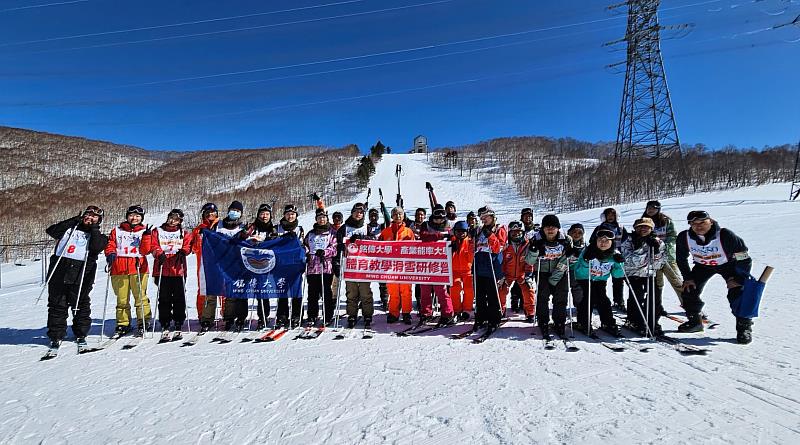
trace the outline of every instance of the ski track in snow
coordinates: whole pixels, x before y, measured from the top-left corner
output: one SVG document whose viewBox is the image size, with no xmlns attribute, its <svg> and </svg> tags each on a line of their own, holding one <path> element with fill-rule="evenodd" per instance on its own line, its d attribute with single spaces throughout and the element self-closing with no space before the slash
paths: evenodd
<svg viewBox="0 0 800 445">
<path fill-rule="evenodd" d="M 786 243 L 800 228 L 800 204 L 783 200 L 790 185 L 777 184 L 662 200 L 665 213 L 675 217 L 677 229 L 684 229 L 683 217 L 690 209 L 703 208 L 746 240 L 753 257 L 756 276 L 767 263 L 776 267 L 754 326 L 754 343 L 744 347 L 735 344 L 734 320 L 729 311 L 723 281 L 715 276 L 705 289 L 706 312 L 722 325 L 701 335 L 689 334 L 687 342 L 712 348 L 707 356 L 683 356 L 660 344 L 646 354 L 631 350 L 618 354 L 578 336 L 575 342 L 582 350 L 568 354 L 559 342 L 554 351 L 544 351 L 540 337 L 531 335 L 532 325 L 510 321 L 482 345 L 447 337 L 465 326 L 404 338 L 389 335 L 401 327 L 385 325 L 383 315 L 376 316 L 376 338 L 333 341 L 331 331 L 312 341 L 291 340 L 292 333 L 275 343 L 211 344 L 208 334 L 190 349 L 148 338 L 134 349 L 122 351 L 123 339 L 104 351 L 78 356 L 73 342 L 65 342 L 56 360 L 38 362 L 45 350 L 46 294 L 39 306 L 33 303 L 39 293 L 39 262 L 22 267 L 3 263 L 0 322 L 0 443 L 160 443 L 177 441 L 201 444 L 264 443 L 444 444 L 549 443 L 796 443 L 800 435 L 799 351 L 792 334 L 799 329 L 796 308 L 800 255 Z M 487 203 L 495 207 L 502 223 L 518 218 L 520 208 L 529 205 L 505 184 L 470 183 L 455 172 L 429 169 L 422 155 L 384 155 L 371 182 L 370 206 L 377 206 L 378 187 L 382 187 L 388 207 L 393 207 L 396 190 L 395 164 L 403 164 L 402 188 L 407 211 L 429 206 L 424 182 L 430 180 L 440 201 L 455 200 L 460 216 Z M 91 295 L 94 323 L 90 345 L 98 340 L 107 276 L 100 272 Z M 589 232 L 596 225 L 601 208 L 560 215 L 562 225 L 583 221 Z M 643 203 L 616 206 L 624 222 L 630 224 L 642 211 Z M 195 259 L 190 257 L 190 277 L 187 287 L 189 312 L 194 315 Z M 676 295 L 668 287 L 664 292 L 667 310 L 679 312 Z M 113 331 L 114 293 L 110 293 L 105 332 Z M 352 202 L 330 208 L 348 215 Z M 676 322 L 661 320 L 666 331 L 675 331 Z M 154 304 L 156 287 L 150 284 L 149 295 Z M 312 214 L 300 219 L 309 229 Z"/>
</svg>

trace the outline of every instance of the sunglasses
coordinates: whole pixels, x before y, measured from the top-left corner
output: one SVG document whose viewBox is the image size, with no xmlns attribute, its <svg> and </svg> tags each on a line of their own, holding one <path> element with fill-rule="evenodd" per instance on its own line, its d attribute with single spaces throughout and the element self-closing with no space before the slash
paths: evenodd
<svg viewBox="0 0 800 445">
<path fill-rule="evenodd" d="M 697 222 L 711 218 L 707 211 L 691 211 L 687 216 L 687 222 L 690 224 L 694 222 Z"/>
</svg>

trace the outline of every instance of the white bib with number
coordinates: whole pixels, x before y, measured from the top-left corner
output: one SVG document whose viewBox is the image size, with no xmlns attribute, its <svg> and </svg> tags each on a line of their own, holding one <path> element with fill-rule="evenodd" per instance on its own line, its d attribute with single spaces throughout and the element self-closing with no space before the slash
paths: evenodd
<svg viewBox="0 0 800 445">
<path fill-rule="evenodd" d="M 545 250 L 543 258 L 545 260 L 554 260 L 559 258 L 563 255 L 564 251 L 564 246 L 561 244 L 554 246 L 545 246 Z"/>
<path fill-rule="evenodd" d="M 601 277 L 610 274 L 611 270 L 614 264 L 610 262 L 602 262 L 597 259 L 593 259 L 589 261 L 590 269 L 590 273 L 591 277 Z"/>
<path fill-rule="evenodd" d="M 710 266 L 716 266 L 724 264 L 728 262 L 727 256 L 718 237 L 711 240 L 707 245 L 703 246 L 699 245 L 694 239 L 687 234 L 687 238 L 689 251 L 693 259 L 694 263 Z"/>
<path fill-rule="evenodd" d="M 168 255 L 174 255 L 181 249 L 183 241 L 182 230 L 179 230 L 171 232 L 163 230 L 158 231 L 159 244 L 162 251 Z"/>
<path fill-rule="evenodd" d="M 85 259 L 87 253 L 89 234 L 85 232 L 75 229 L 70 238 L 70 231 L 64 234 L 59 242 L 56 252 L 56 255 L 71 259 L 82 261 Z"/>
<path fill-rule="evenodd" d="M 666 239 L 667 226 L 665 225 L 660 227 L 656 227 L 653 232 L 654 232 L 657 237 L 663 241 Z"/>
<path fill-rule="evenodd" d="M 119 226 L 116 231 L 116 253 L 118 257 L 141 257 L 140 248 L 144 231 L 142 230 L 134 232 L 125 231 Z"/>
</svg>

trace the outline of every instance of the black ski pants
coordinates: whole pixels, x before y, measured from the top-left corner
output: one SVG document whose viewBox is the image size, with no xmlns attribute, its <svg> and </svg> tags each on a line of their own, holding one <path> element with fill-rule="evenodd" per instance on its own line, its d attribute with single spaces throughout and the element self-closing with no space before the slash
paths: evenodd
<svg viewBox="0 0 800 445">
<path fill-rule="evenodd" d="M 491 325 L 498 325 L 502 317 L 502 310 L 500 306 L 500 302 L 497 288 L 497 284 L 492 277 L 487 277 L 477 276 L 475 279 L 476 292 L 475 297 L 475 323 L 487 322 Z"/>
<path fill-rule="evenodd" d="M 277 305 L 277 318 L 289 318 L 289 298 L 279 298 Z M 302 309 L 302 298 L 293 298 L 291 310 L 291 319 L 298 319 L 301 317 Z"/>
<path fill-rule="evenodd" d="M 242 326 L 246 323 L 248 315 L 248 298 L 226 298 L 224 305 L 223 315 L 223 319 L 226 325 L 226 329 L 231 324 L 235 322 L 237 325 Z"/>
<path fill-rule="evenodd" d="M 644 326 L 643 313 L 648 321 L 649 328 L 653 330 L 661 315 L 661 292 L 654 288 L 655 280 L 652 278 L 631 276 L 629 279 L 631 287 L 627 304 L 627 317 L 630 322 L 636 326 Z M 649 313 L 647 306 L 647 299 L 650 299 L 649 306 Z"/>
<path fill-rule="evenodd" d="M 184 278 L 180 276 L 166 276 L 162 277 L 154 277 L 155 283 L 159 287 L 158 294 L 159 323 L 163 327 L 167 326 L 174 321 L 175 328 L 180 329 L 186 318 L 186 305 L 184 287 Z"/>
<path fill-rule="evenodd" d="M 722 266 L 714 267 L 695 264 L 692 270 L 692 274 L 693 280 L 696 286 L 694 290 L 687 290 L 682 292 L 683 307 L 687 314 L 695 314 L 701 312 L 704 304 L 700 297 L 705 286 L 709 279 L 717 274 L 727 281 L 728 279 L 737 275 L 734 268 Z M 727 298 L 732 311 L 734 302 L 740 297 L 743 287 L 739 286 L 727 290 Z"/>
<path fill-rule="evenodd" d="M 89 296 L 94 279 L 93 273 L 91 279 L 86 281 L 81 291 L 82 296 L 78 303 L 78 295 L 79 283 L 68 284 L 51 280 L 48 286 L 48 319 L 47 323 L 48 331 L 47 335 L 52 340 L 61 341 L 66 335 L 68 309 L 73 308 L 72 331 L 76 338 L 88 336 L 91 325 L 90 300 Z"/>
<path fill-rule="evenodd" d="M 309 320 L 315 320 L 320 316 L 319 311 L 320 307 L 319 302 L 321 298 L 323 301 L 325 316 L 325 323 L 330 322 L 334 316 L 336 302 L 333 296 L 332 288 L 333 274 L 309 274 L 307 276 L 308 286 L 308 294 L 307 313 Z"/>
<path fill-rule="evenodd" d="M 614 304 L 622 304 L 624 301 L 624 278 L 616 278 L 612 277 L 612 292 Z"/>
<path fill-rule="evenodd" d="M 603 326 L 611 326 L 616 324 L 613 316 L 611 303 L 607 293 L 607 281 L 591 281 L 591 288 L 589 280 L 578 280 L 582 295 L 582 297 L 577 305 L 577 317 L 582 326 L 587 327 L 590 322 L 591 311 L 597 309 L 599 315 Z M 591 309 L 589 308 L 589 304 L 591 304 Z M 588 294 L 591 290 L 591 295 Z M 589 300 L 591 296 L 591 302 Z"/>
<path fill-rule="evenodd" d="M 550 318 L 549 302 L 552 295 L 552 318 L 556 331 L 562 331 L 566 320 L 566 308 L 568 300 L 568 292 L 567 277 L 563 276 L 555 285 L 549 284 L 550 273 L 539 273 L 539 282 L 537 283 L 536 304 L 536 316 L 538 321 L 538 325 L 543 331 L 548 329 Z"/>
</svg>

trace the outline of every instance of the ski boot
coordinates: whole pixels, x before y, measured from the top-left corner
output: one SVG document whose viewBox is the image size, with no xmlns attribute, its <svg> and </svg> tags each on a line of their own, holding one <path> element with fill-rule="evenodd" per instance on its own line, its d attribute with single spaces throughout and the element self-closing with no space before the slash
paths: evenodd
<svg viewBox="0 0 800 445">
<path fill-rule="evenodd" d="M 618 338 L 623 337 L 621 330 L 621 329 L 618 325 L 614 324 L 609 324 L 611 325 L 604 325 L 600 327 L 600 329 L 614 337 Z"/>
<path fill-rule="evenodd" d="M 275 325 L 276 329 L 287 328 L 289 323 L 288 317 L 287 317 L 282 316 L 277 318 L 276 323 Z"/>
<path fill-rule="evenodd" d="M 748 344 L 752 342 L 752 319 L 744 318 L 737 317 L 736 323 L 737 337 L 737 343 L 742 344 Z"/>
<path fill-rule="evenodd" d="M 444 327 L 451 326 L 456 324 L 456 320 L 455 317 L 451 316 L 441 316 L 437 324 L 437 327 Z"/>
<path fill-rule="evenodd" d="M 387 325 L 388 324 L 393 324 L 398 322 L 399 320 L 399 318 L 398 317 L 391 314 L 388 314 L 386 318 Z"/>
<path fill-rule="evenodd" d="M 364 317 L 364 328 L 367 329 L 371 329 L 372 317 Z"/>
<path fill-rule="evenodd" d="M 76 339 L 76 343 L 79 348 L 84 348 L 88 346 L 85 337 L 77 337 Z"/>
<path fill-rule="evenodd" d="M 402 320 L 404 324 L 409 325 L 413 324 L 412 323 L 412 318 L 410 313 L 404 313 L 402 316 Z"/>
<path fill-rule="evenodd" d="M 688 321 L 682 324 L 678 328 L 678 332 L 684 333 L 703 332 L 704 330 L 701 315 L 698 313 L 687 313 L 687 317 Z"/>
<path fill-rule="evenodd" d="M 257 330 L 259 331 L 263 331 L 265 328 L 265 321 L 260 319 L 257 322 Z"/>
<path fill-rule="evenodd" d="M 354 318 L 348 318 L 347 324 L 347 328 L 350 329 L 354 329 L 356 324 L 356 319 Z"/>
<path fill-rule="evenodd" d="M 290 327 L 300 327 L 301 323 L 301 319 L 299 318 L 292 318 Z"/>
<path fill-rule="evenodd" d="M 113 337 L 119 338 L 127 334 L 130 330 L 129 326 L 123 325 L 118 325 L 115 330 Z"/>
<path fill-rule="evenodd" d="M 59 346 L 60 348 L 61 340 L 51 340 L 50 345 L 49 343 L 49 348 L 54 350 L 58 350 Z"/>
<path fill-rule="evenodd" d="M 458 316 L 459 321 L 467 321 L 470 319 L 470 315 L 468 312 L 464 311 L 465 312 L 461 312 Z"/>
<path fill-rule="evenodd" d="M 527 315 L 524 321 L 526 323 L 530 323 L 530 324 L 534 323 L 535 319 L 536 318 L 532 315 Z"/>
</svg>

